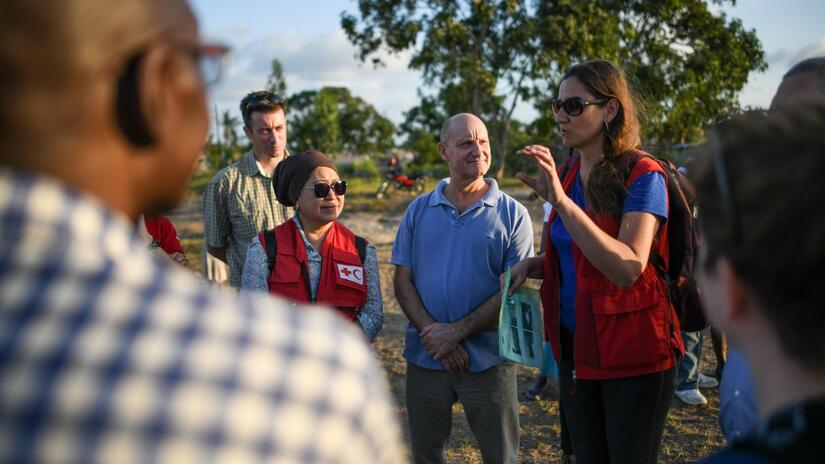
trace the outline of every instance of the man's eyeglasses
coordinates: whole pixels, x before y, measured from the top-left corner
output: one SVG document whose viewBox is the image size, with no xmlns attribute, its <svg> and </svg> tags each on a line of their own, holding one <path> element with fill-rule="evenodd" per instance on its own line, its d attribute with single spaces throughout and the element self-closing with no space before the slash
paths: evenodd
<svg viewBox="0 0 825 464">
<path fill-rule="evenodd" d="M 230 49 L 225 46 L 217 44 L 198 44 L 200 45 L 189 46 L 188 50 L 197 61 L 203 83 L 207 86 L 217 83 L 221 78 L 226 67 L 227 61 L 227 55 Z"/>
<path fill-rule="evenodd" d="M 736 207 L 729 175 L 726 163 L 717 136 L 712 136 L 709 140 L 714 160 L 714 169 L 722 203 L 731 228 L 732 239 L 733 243 L 738 243 L 742 237 Z"/>
<path fill-rule="evenodd" d="M 562 109 L 570 116 L 577 116 L 582 114 L 586 106 L 594 104 L 602 104 L 607 103 L 610 99 L 605 98 L 589 100 L 589 101 L 579 96 L 575 96 L 564 100 L 558 99 L 552 100 L 551 103 L 554 114 L 558 114 Z"/>
<path fill-rule="evenodd" d="M 322 199 L 327 197 L 331 190 L 334 191 L 337 196 L 341 196 L 345 195 L 347 188 L 347 182 L 344 180 L 339 180 L 329 184 L 322 181 L 317 182 L 311 187 L 305 188 L 301 190 L 313 190 L 315 197 Z"/>
</svg>

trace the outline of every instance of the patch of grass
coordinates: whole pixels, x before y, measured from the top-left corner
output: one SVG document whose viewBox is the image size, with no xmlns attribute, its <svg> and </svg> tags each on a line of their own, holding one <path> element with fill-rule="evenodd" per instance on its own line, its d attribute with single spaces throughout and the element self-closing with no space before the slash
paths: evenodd
<svg viewBox="0 0 825 464">
<path fill-rule="evenodd" d="M 191 192 L 199 195 L 203 193 L 203 191 L 216 172 L 210 169 L 206 169 L 202 170 L 198 170 L 191 178 L 187 189 Z"/>
<path fill-rule="evenodd" d="M 192 269 L 196 274 L 201 275 L 203 267 L 201 260 L 202 258 L 201 253 L 203 241 L 203 237 L 199 237 L 195 238 L 181 238 L 181 244 Z"/>
<path fill-rule="evenodd" d="M 391 190 L 381 199 L 376 199 L 376 193 L 381 183 L 385 179 L 381 178 L 372 179 L 354 178 L 349 180 L 344 213 L 351 212 L 392 213 L 403 212 L 410 201 L 416 198 L 417 194 L 404 191 Z M 437 181 L 431 178 L 426 180 L 424 192 L 431 190 L 435 187 Z"/>
<path fill-rule="evenodd" d="M 498 182 L 500 188 L 524 187 L 526 185 L 516 177 L 506 177 L 502 179 L 502 180 Z"/>
</svg>

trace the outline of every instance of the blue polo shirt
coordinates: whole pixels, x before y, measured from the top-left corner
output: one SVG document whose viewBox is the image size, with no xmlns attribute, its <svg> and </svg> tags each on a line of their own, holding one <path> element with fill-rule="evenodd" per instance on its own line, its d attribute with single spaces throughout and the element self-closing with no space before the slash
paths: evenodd
<svg viewBox="0 0 825 464">
<path fill-rule="evenodd" d="M 533 228 L 527 209 L 507 194 L 501 192 L 494 179 L 484 179 L 489 188 L 484 197 L 460 214 L 442 192 L 450 179 L 444 179 L 439 182 L 434 191 L 419 197 L 410 204 L 399 227 L 392 251 L 392 264 L 411 268 L 415 284 L 424 306 L 436 322 L 449 323 L 462 319 L 500 290 L 500 274 L 523 259 L 533 255 Z M 505 361 L 499 355 L 497 330 L 491 330 L 467 338 L 461 342 L 470 359 L 470 371 L 479 372 Z M 444 370 L 444 364 L 431 358 L 421 344 L 419 331 L 410 323 L 407 328 L 404 358 L 420 367 Z"/>
</svg>

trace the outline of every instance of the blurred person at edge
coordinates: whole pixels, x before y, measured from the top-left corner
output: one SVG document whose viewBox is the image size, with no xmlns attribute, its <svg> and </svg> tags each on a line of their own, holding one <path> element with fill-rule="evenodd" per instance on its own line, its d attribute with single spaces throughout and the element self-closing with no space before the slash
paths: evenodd
<svg viewBox="0 0 825 464">
<path fill-rule="evenodd" d="M 733 442 L 744 437 L 757 428 L 759 417 L 748 362 L 737 348 L 731 346 L 721 381 L 719 396 L 720 400 L 719 422 L 721 429 L 729 442 Z M 813 102 L 825 103 L 825 57 L 816 57 L 804 60 L 793 66 L 784 76 L 771 103 L 771 111 L 790 109 Z"/>
<path fill-rule="evenodd" d="M 201 43 L 196 20 L 183 0 L 42 0 L 35 2 L 4 2 L 0 23 L 0 238 L 0 462 L 117 462 L 305 462 L 328 463 L 403 462 L 400 433 L 383 373 L 357 329 L 326 311 L 298 309 L 270 296 L 248 297 L 209 290 L 188 271 L 171 262 L 154 259 L 136 229 L 138 215 L 163 213 L 179 203 L 207 132 L 208 118 L 204 85 L 218 78 L 214 65 L 226 49 Z M 341 388 L 319 387 L 321 380 Z"/>
<path fill-rule="evenodd" d="M 654 251 L 667 261 L 667 195 L 665 174 L 658 163 L 640 151 L 640 127 L 636 100 L 623 72 L 606 60 L 592 60 L 571 67 L 563 77 L 553 107 L 564 145 L 577 150 L 565 168 L 558 168 L 548 148 L 531 144 L 518 153 L 533 160 L 540 170 L 538 180 L 519 173 L 520 178 L 553 206 L 544 255 L 526 259 L 513 268 L 513 289 L 519 288 L 527 277 L 544 280 L 541 289 L 546 331 L 559 364 L 561 400 L 577 463 L 656 463 L 674 385 L 676 358 L 682 349 L 678 319 L 670 303 L 665 282 L 651 261 Z M 630 172 L 629 158 L 639 158 Z"/>
<path fill-rule="evenodd" d="M 711 132 L 708 143 L 700 149 L 699 164 L 693 177 L 702 211 L 702 224 L 705 242 L 699 256 L 698 271 L 707 313 L 711 322 L 726 333 L 730 343 L 748 360 L 760 423 L 746 436 L 735 440 L 731 447 L 707 459 L 706 463 L 797 463 L 822 462 L 825 451 L 825 344 L 825 314 L 822 304 L 821 290 L 825 284 L 825 217 L 821 214 L 825 196 L 825 184 L 821 180 L 825 165 L 825 106 L 801 103 L 771 110 L 767 115 L 761 113 L 739 116 L 722 124 Z M 786 158 L 777 158 L 777 154 L 788 154 Z"/>
<path fill-rule="evenodd" d="M 245 291 L 268 292 L 299 302 L 316 302 L 334 307 L 338 313 L 361 328 L 370 342 L 374 340 L 383 325 L 383 306 L 375 245 L 363 243 L 364 263 L 359 255 L 358 237 L 337 220 L 344 208 L 347 183 L 341 178 L 333 161 L 320 151 L 311 150 L 291 156 L 279 164 L 274 173 L 277 187 L 275 194 L 282 204 L 294 208 L 295 216 L 273 230 L 269 238 L 265 232 L 253 239 L 249 247 L 243 271 L 241 289 Z M 269 262 L 267 252 L 267 239 L 275 239 L 270 246 L 276 260 L 273 264 Z"/>
<path fill-rule="evenodd" d="M 189 267 L 189 262 L 186 256 L 174 225 L 168 218 L 162 215 L 141 215 L 137 221 L 137 231 L 152 252 L 160 256 L 171 259 L 175 262 L 185 267 Z"/>
</svg>

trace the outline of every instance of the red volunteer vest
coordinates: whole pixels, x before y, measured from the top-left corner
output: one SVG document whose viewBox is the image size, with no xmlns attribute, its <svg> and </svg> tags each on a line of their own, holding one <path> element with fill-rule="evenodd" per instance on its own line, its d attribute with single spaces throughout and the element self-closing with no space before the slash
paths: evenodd
<svg viewBox="0 0 825 464">
<path fill-rule="evenodd" d="M 649 263 L 639 278 L 626 289 L 614 284 L 592 265 L 573 241 L 572 245 L 577 287 L 575 302 L 576 327 L 574 349 L 576 378 L 596 380 L 629 377 L 662 371 L 674 367 L 676 359 L 673 351 L 682 351 L 679 322 L 668 296 L 665 283 L 653 265 Z M 551 342 L 557 362 L 560 354 L 560 310 L 559 301 L 560 273 L 558 257 L 550 237 L 550 227 L 547 227 L 543 282 L 541 288 L 546 338 Z M 667 175 L 658 164 L 648 157 L 642 157 L 635 165 L 626 182 L 627 189 L 641 175 L 652 171 Z M 605 214 L 589 214 L 596 224 L 613 238 L 618 237 L 620 223 Z M 667 223 L 660 227 L 652 247 L 668 262 Z M 573 160 L 563 185 L 565 192 L 570 193 L 581 161 L 577 156 Z M 549 224 L 557 217 L 554 209 L 549 218 Z"/>
<path fill-rule="evenodd" d="M 297 226 L 291 219 L 275 228 L 277 247 L 276 263 L 268 279 L 269 292 L 300 303 L 318 303 L 335 307 L 341 315 L 353 322 L 366 301 L 367 293 L 364 269 L 355 244 L 355 234 L 334 220 L 321 248 L 322 266 L 316 299 L 311 299 L 308 263 L 306 249 Z M 265 247 L 262 233 L 258 238 Z"/>
</svg>

